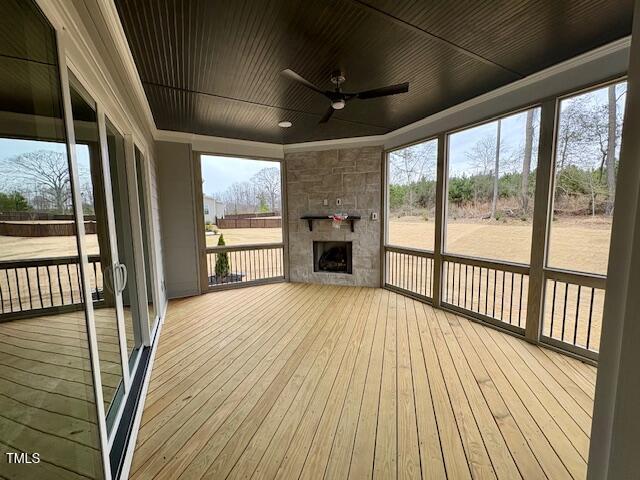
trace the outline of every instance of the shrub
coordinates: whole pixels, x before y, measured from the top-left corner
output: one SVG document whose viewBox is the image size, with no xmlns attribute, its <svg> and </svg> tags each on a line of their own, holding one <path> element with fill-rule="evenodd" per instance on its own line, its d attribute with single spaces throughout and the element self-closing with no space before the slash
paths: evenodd
<svg viewBox="0 0 640 480">
<path fill-rule="evenodd" d="M 222 252 L 217 254 L 217 257 L 215 267 L 215 273 L 217 277 L 222 278 L 226 277 L 229 273 L 229 260 L 227 252 Z M 220 235 L 218 242 L 218 246 L 224 246 L 225 244 L 223 235 Z"/>
</svg>

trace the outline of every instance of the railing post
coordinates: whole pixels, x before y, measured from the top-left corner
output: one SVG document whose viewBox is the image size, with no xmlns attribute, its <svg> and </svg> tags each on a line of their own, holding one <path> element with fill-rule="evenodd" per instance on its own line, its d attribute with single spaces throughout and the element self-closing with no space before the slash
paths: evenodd
<svg viewBox="0 0 640 480">
<path fill-rule="evenodd" d="M 439 307 L 441 302 L 442 288 L 443 263 L 442 258 L 446 235 L 446 215 L 447 203 L 446 199 L 447 191 L 447 172 L 448 168 L 447 163 L 447 135 L 442 133 L 437 136 L 437 172 L 436 195 L 435 229 L 434 250 L 434 269 L 432 302 L 434 307 Z"/>
<path fill-rule="evenodd" d="M 538 153 L 538 163 L 536 171 L 536 182 L 534 202 L 533 225 L 527 311 L 525 333 L 525 338 L 532 343 L 538 343 L 540 338 L 544 308 L 544 293 L 545 289 L 544 270 L 548 246 L 549 229 L 552 216 L 554 168 L 555 158 L 555 136 L 557 116 L 557 99 L 553 98 L 544 102 L 541 107 L 540 122 L 540 133 Z"/>
</svg>

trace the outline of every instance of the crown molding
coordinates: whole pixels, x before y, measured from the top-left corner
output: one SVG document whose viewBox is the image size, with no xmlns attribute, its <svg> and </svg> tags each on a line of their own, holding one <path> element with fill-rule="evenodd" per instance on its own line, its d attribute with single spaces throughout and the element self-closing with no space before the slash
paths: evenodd
<svg viewBox="0 0 640 480">
<path fill-rule="evenodd" d="M 283 145 L 274 143 L 258 142 L 245 140 L 194 134 L 183 132 L 160 130 L 156 130 L 156 141 L 183 143 L 191 144 L 193 151 L 214 153 L 226 155 L 234 155 L 282 159 L 284 155 Z"/>
</svg>

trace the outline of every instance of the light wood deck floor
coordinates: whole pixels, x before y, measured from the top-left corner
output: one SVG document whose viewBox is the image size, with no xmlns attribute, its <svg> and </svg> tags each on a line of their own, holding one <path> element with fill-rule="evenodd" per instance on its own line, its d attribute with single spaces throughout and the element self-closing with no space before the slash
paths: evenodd
<svg viewBox="0 0 640 480">
<path fill-rule="evenodd" d="M 215 293 L 172 302 L 161 334 L 131 472 L 133 479 L 162 478 L 285 478 L 505 478 L 585 478 L 596 370 L 590 366 L 386 290 L 283 283 Z"/>
<path fill-rule="evenodd" d="M 98 428 L 84 310 L 22 319 L 0 323 L 0 451 L 0 478 L 21 479 L 30 478 L 59 479 L 102 478 Z M 121 379 L 121 371 L 116 327 L 113 310 L 97 309 L 95 315 L 105 405 L 106 409 Z M 7 464 L 6 452 L 36 452 L 40 454 L 41 463 L 26 465 Z"/>
</svg>

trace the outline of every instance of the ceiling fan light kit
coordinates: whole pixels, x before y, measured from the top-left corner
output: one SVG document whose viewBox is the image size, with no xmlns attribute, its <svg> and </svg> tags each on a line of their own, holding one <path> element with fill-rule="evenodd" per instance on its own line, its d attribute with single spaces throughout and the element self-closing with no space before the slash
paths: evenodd
<svg viewBox="0 0 640 480">
<path fill-rule="evenodd" d="M 345 108 L 347 101 L 354 99 L 366 100 L 376 98 L 399 94 L 408 92 L 409 88 L 409 83 L 403 83 L 355 93 L 343 92 L 341 86 L 346 79 L 342 72 L 338 70 L 332 72 L 330 79 L 335 86 L 335 90 L 323 90 L 290 69 L 285 69 L 282 73 L 282 75 L 304 86 L 309 89 L 321 94 L 330 100 L 331 103 L 329 108 L 322 117 L 318 123 L 326 123 L 331 117 L 335 110 L 341 110 Z"/>
</svg>

